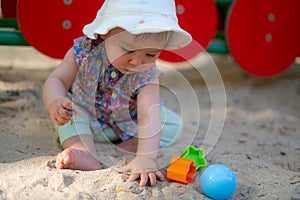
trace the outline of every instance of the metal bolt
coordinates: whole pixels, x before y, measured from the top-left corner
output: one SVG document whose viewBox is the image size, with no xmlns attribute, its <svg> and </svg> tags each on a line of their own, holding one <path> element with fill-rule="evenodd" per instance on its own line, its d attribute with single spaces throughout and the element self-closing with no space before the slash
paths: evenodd
<svg viewBox="0 0 300 200">
<path fill-rule="evenodd" d="M 66 20 L 65 20 L 62 25 L 65 30 L 66 30 L 70 29 L 72 25 L 71 22 L 72 21 Z"/>
<path fill-rule="evenodd" d="M 274 22 L 275 20 L 275 15 L 272 13 L 271 12 L 268 16 L 268 18 L 270 22 Z"/>
<path fill-rule="evenodd" d="M 273 34 L 268 33 L 265 35 L 265 39 L 267 42 L 271 42 L 273 38 L 272 35 Z"/>
<path fill-rule="evenodd" d="M 72 4 L 72 1 L 74 0 L 63 0 L 64 2 L 64 4 L 68 5 Z"/>
<path fill-rule="evenodd" d="M 178 5 L 177 8 L 177 13 L 179 14 L 183 14 L 185 11 L 185 9 L 183 5 Z"/>
</svg>

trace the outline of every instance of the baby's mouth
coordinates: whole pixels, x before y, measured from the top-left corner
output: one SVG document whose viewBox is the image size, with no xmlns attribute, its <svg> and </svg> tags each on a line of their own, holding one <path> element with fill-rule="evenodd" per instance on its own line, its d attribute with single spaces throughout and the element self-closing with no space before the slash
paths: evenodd
<svg viewBox="0 0 300 200">
<path fill-rule="evenodd" d="M 127 68 L 129 67 L 125 68 L 125 73 L 128 74 L 136 73 L 138 71 L 134 68 Z"/>
</svg>

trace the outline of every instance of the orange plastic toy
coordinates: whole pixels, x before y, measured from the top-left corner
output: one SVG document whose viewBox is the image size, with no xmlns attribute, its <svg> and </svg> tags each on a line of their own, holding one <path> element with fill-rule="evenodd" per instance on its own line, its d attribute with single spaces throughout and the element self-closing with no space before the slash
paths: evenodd
<svg viewBox="0 0 300 200">
<path fill-rule="evenodd" d="M 171 164 L 167 170 L 167 178 L 172 181 L 174 181 L 185 184 L 192 183 L 194 177 L 196 173 L 196 167 L 193 160 L 189 160 L 185 158 L 177 157 L 176 157 L 172 159 Z"/>
</svg>

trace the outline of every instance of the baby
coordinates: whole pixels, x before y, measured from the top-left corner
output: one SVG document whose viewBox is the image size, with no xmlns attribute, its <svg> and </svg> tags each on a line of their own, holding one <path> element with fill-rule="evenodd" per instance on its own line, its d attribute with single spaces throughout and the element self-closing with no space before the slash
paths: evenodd
<svg viewBox="0 0 300 200">
<path fill-rule="evenodd" d="M 181 118 L 175 113 L 160 104 L 159 79 L 160 72 L 155 64 L 162 49 L 174 49 L 183 47 L 191 41 L 191 35 L 180 28 L 176 15 L 175 4 L 173 0 L 155 0 L 147 1 L 125 0 L 120 1 L 112 0 L 106 0 L 92 23 L 85 26 L 83 30 L 85 36 L 75 39 L 74 46 L 69 49 L 61 63 L 50 75 L 44 84 L 43 93 L 44 104 L 50 115 L 51 119 L 54 123 L 61 143 L 64 150 L 57 156 L 56 165 L 57 169 L 101 170 L 101 162 L 97 157 L 94 141 L 107 142 L 113 142 L 118 149 L 136 153 L 134 159 L 122 168 L 125 172 L 131 172 L 129 179 L 133 181 L 141 178 L 140 186 L 144 186 L 149 182 L 151 186 L 155 185 L 157 180 L 163 180 L 164 176 L 156 164 L 159 149 L 171 144 L 178 136 L 181 130 Z"/>
</svg>

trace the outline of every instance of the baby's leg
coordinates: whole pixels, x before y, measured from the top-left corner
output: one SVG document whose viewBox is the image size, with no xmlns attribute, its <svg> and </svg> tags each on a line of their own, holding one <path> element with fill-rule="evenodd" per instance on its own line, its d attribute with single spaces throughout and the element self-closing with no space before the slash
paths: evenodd
<svg viewBox="0 0 300 200">
<path fill-rule="evenodd" d="M 168 146 L 177 141 L 177 140 L 180 136 L 182 131 L 182 120 L 180 116 L 176 113 L 162 106 L 161 109 L 161 116 L 160 116 L 162 124 L 162 133 L 160 143 L 160 148 L 162 148 Z M 123 141 L 117 145 L 117 149 L 121 151 L 122 152 L 130 152 L 135 153 L 137 149 L 138 139 L 137 137 L 132 137 L 131 139 Z"/>
<path fill-rule="evenodd" d="M 167 108 L 163 107 L 162 106 L 161 113 L 162 129 L 162 133 L 160 143 L 160 148 L 166 147 L 177 141 L 180 136 L 182 132 L 182 120 L 180 116 L 176 113 Z"/>
<path fill-rule="evenodd" d="M 96 151 L 93 140 L 92 136 L 87 134 L 82 134 L 84 135 L 75 136 L 71 137 L 64 141 L 62 145 L 64 149 L 65 150 L 57 155 L 56 164 L 56 168 L 59 169 L 65 169 L 88 170 L 96 170 L 101 169 L 101 165 L 98 159 L 97 158 Z"/>
<path fill-rule="evenodd" d="M 120 152 L 131 153 L 136 153 L 137 149 L 138 138 L 137 137 L 133 137 L 120 143 L 115 146 L 117 146 L 117 150 L 122 151 Z"/>
</svg>

